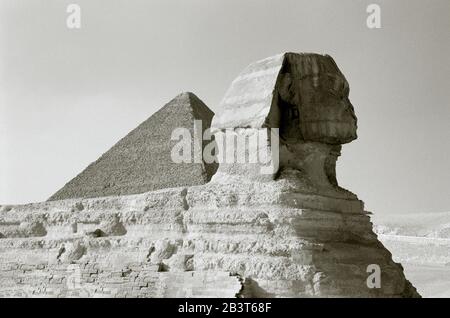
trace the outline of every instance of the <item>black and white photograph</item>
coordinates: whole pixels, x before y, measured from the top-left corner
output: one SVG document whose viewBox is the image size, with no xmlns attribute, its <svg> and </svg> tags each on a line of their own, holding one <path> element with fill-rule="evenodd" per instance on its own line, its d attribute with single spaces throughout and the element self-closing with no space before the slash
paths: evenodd
<svg viewBox="0 0 450 318">
<path fill-rule="evenodd" d="M 0 304 L 7 298 L 145 298 L 156 304 L 164 298 L 178 299 L 171 306 L 170 312 L 208 315 L 239 312 L 268 313 L 277 311 L 275 299 L 289 299 L 293 307 L 302 298 L 450 298 L 450 0 L 0 0 Z M 216 298 L 220 305 L 207 305 Z"/>
</svg>

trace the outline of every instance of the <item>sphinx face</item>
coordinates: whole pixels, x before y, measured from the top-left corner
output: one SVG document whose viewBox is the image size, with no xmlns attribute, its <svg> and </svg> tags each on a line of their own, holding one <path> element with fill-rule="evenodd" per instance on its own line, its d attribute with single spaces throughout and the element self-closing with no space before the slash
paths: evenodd
<svg viewBox="0 0 450 318">
<path fill-rule="evenodd" d="M 353 107 L 348 98 L 349 92 L 348 83 L 342 75 L 329 73 L 300 77 L 288 71 L 279 75 L 277 103 L 280 113 L 280 135 L 282 142 L 280 150 L 280 167 L 290 167 L 300 171 L 314 186 L 325 188 L 337 186 L 336 171 L 336 161 L 340 153 L 341 145 L 356 139 L 357 120 Z"/>
<path fill-rule="evenodd" d="M 278 97 L 278 104 L 281 116 L 281 136 L 286 142 L 309 141 L 325 143 L 334 145 L 347 143 L 357 138 L 357 121 L 352 104 L 349 100 L 349 87 L 345 78 L 338 70 L 333 72 L 325 71 L 308 74 L 297 74 L 292 71 L 296 68 L 290 66 L 279 76 Z"/>
<path fill-rule="evenodd" d="M 354 111 L 353 107 L 348 98 L 349 90 L 347 81 L 339 74 L 334 75 L 324 74 L 316 77 L 302 79 L 298 81 L 297 86 L 301 100 L 300 107 L 301 116 L 300 117 L 300 126 L 303 138 L 310 141 L 316 141 L 331 144 L 344 144 L 356 139 L 357 120 Z"/>
</svg>

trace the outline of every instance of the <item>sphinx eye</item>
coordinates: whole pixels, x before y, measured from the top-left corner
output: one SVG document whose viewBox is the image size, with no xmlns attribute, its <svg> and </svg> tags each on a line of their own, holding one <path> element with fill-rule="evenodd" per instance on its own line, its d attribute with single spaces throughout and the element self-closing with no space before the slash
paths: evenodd
<svg viewBox="0 0 450 318">
<path fill-rule="evenodd" d="M 329 93 L 337 97 L 341 97 L 341 96 L 343 92 L 343 85 L 342 81 L 338 78 L 329 75 L 328 80 L 328 89 Z"/>
</svg>

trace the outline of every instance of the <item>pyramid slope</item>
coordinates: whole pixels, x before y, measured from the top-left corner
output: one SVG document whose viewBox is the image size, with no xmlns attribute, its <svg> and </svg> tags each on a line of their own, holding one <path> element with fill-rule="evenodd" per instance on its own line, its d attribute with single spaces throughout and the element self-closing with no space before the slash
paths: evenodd
<svg viewBox="0 0 450 318">
<path fill-rule="evenodd" d="M 206 165 L 202 163 L 174 163 L 170 156 L 171 150 L 177 141 L 171 141 L 171 133 L 175 128 L 180 127 L 189 129 L 193 137 L 194 120 L 202 120 L 204 129 L 209 128 L 214 113 L 196 96 L 192 93 L 182 93 L 176 97 L 129 133 L 99 158 L 57 192 L 49 198 L 49 201 L 73 198 L 83 198 L 133 194 L 141 193 L 163 188 L 203 184 L 207 182 L 215 170 L 213 166 Z"/>
</svg>

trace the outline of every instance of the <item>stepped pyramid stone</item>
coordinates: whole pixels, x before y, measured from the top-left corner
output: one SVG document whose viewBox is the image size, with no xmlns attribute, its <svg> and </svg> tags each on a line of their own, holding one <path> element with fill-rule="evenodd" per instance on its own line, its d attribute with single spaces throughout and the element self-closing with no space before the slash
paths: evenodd
<svg viewBox="0 0 450 318">
<path fill-rule="evenodd" d="M 136 194 L 163 188 L 204 184 L 210 179 L 216 168 L 214 164 L 194 163 L 174 163 L 171 158 L 171 149 L 178 142 L 171 140 L 172 131 L 179 127 L 188 129 L 194 137 L 194 120 L 202 120 L 202 130 L 209 128 L 214 113 L 193 93 L 187 92 L 177 96 L 133 130 L 99 158 L 57 192 L 49 198 L 49 201 L 73 198 L 85 198 L 118 195 Z"/>
</svg>

